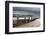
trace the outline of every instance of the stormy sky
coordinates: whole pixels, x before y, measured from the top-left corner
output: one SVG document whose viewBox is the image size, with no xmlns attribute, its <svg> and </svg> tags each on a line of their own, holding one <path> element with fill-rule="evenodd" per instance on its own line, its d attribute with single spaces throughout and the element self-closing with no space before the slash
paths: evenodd
<svg viewBox="0 0 46 35">
<path fill-rule="evenodd" d="M 37 17 L 40 18 L 40 8 L 32 7 L 13 7 L 13 15 L 17 14 L 20 15 L 33 15 L 33 17 Z"/>
</svg>

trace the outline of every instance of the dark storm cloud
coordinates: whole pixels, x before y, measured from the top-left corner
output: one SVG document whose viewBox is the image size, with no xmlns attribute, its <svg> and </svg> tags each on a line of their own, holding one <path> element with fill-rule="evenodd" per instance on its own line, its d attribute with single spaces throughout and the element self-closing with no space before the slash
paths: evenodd
<svg viewBox="0 0 46 35">
<path fill-rule="evenodd" d="M 20 15 L 33 15 L 34 17 L 38 17 L 39 19 L 40 15 L 40 8 L 32 7 L 13 7 L 13 15 L 17 14 Z"/>
<path fill-rule="evenodd" d="M 39 12 L 40 10 L 40 8 L 36 8 L 28 7 L 13 7 L 13 11 L 21 11 L 30 12 L 28 13 L 33 12 Z"/>
</svg>

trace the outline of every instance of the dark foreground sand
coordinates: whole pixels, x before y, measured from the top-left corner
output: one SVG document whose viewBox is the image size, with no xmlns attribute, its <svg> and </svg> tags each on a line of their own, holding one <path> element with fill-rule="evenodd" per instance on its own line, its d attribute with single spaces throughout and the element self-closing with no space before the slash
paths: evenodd
<svg viewBox="0 0 46 35">
<path fill-rule="evenodd" d="M 27 23 L 17 26 L 15 27 L 40 27 L 40 19 L 35 19 L 37 20 Z"/>
</svg>

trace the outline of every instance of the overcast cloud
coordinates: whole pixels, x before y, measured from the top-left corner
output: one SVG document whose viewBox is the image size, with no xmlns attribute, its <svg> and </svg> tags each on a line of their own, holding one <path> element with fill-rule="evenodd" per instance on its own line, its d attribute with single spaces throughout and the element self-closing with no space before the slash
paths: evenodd
<svg viewBox="0 0 46 35">
<path fill-rule="evenodd" d="M 13 14 L 16 15 L 14 14 L 25 15 L 33 15 L 33 17 L 37 17 L 40 18 L 40 8 L 36 8 L 28 7 L 13 7 Z"/>
</svg>

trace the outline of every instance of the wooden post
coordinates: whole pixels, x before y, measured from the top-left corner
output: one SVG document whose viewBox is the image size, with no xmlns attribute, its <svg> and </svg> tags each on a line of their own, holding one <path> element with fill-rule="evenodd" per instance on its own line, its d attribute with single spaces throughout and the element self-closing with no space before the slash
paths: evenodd
<svg viewBox="0 0 46 35">
<path fill-rule="evenodd" d="M 32 14 L 31 16 L 31 21 L 32 19 Z"/>
<path fill-rule="evenodd" d="M 18 23 L 19 17 L 17 17 L 17 25 Z"/>
<path fill-rule="evenodd" d="M 29 18 L 29 23 L 30 21 L 30 16 Z"/>
<path fill-rule="evenodd" d="M 24 17 L 25 21 L 26 24 L 26 17 Z"/>
</svg>

